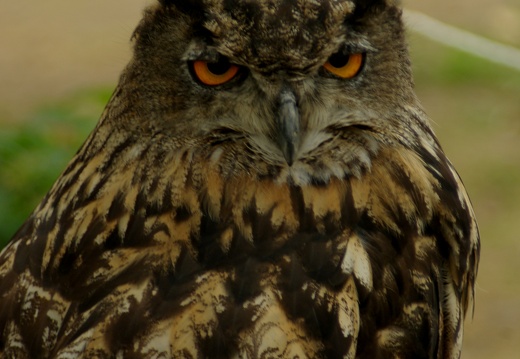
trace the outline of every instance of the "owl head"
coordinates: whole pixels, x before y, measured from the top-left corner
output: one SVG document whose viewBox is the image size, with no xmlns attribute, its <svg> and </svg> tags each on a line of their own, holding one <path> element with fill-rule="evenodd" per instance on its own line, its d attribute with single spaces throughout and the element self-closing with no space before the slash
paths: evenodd
<svg viewBox="0 0 520 359">
<path fill-rule="evenodd" d="M 190 144 L 206 157 L 219 157 L 228 172 L 247 168 L 252 162 L 266 174 L 274 172 L 300 181 L 323 180 L 351 173 L 358 174 L 370 165 L 370 158 L 382 142 L 412 143 L 414 134 L 410 129 L 424 122 L 415 96 L 400 10 L 393 0 L 356 1 L 272 0 L 236 1 L 230 0 L 162 1 L 149 9 L 134 35 L 135 47 L 134 57 L 122 77 L 119 95 L 127 99 L 124 111 L 114 103 L 110 109 L 117 114 L 119 130 L 138 132 L 140 136 L 164 136 L 164 147 L 174 146 L 181 142 Z M 122 111 L 132 116 L 120 116 Z"/>
</svg>

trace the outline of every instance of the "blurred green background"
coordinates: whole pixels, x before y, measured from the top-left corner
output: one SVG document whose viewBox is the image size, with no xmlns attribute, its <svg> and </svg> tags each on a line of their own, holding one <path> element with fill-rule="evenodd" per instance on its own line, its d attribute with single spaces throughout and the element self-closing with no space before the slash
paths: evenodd
<svg viewBox="0 0 520 359">
<path fill-rule="evenodd" d="M 118 74 L 129 58 L 129 38 L 144 5 L 153 1 L 135 0 L 115 1 L 91 0 L 32 2 L 30 7 L 25 3 L 0 0 L 2 11 L 0 15 L 0 49 L 4 49 L 0 57 L 0 247 L 5 244 L 45 194 L 94 126 L 116 83 Z M 460 173 L 472 198 L 480 225 L 482 240 L 482 256 L 477 288 L 477 299 L 474 319 L 467 320 L 463 358 L 515 358 L 520 354 L 520 240 L 519 230 L 520 214 L 520 73 L 436 43 L 410 31 L 409 36 L 418 94 L 431 118 L 435 130 L 446 152 Z M 403 2 L 407 6 L 489 38 L 520 47 L 520 1 L 494 0 L 467 0 L 454 2 L 445 1 Z"/>
</svg>

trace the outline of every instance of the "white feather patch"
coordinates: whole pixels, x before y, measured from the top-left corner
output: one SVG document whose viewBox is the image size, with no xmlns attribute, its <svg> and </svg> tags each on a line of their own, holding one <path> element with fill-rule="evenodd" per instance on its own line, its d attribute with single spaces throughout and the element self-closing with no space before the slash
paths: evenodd
<svg viewBox="0 0 520 359">
<path fill-rule="evenodd" d="M 354 234 L 348 240 L 347 249 L 341 265 L 342 270 L 346 274 L 353 274 L 367 290 L 371 291 L 373 287 L 373 279 L 372 270 L 368 254 L 364 248 L 358 236 Z"/>
</svg>

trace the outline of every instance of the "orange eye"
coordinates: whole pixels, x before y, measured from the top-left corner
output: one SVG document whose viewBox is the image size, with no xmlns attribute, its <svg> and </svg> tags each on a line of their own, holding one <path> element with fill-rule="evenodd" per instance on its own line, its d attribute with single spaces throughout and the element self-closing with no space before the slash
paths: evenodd
<svg viewBox="0 0 520 359">
<path fill-rule="evenodd" d="M 228 82 L 234 78 L 237 74 L 239 70 L 238 66 L 230 63 L 226 58 L 222 58 L 217 62 L 210 62 L 199 60 L 193 62 L 193 70 L 194 74 L 200 82 L 206 85 L 211 86 L 216 86 L 224 84 Z"/>
<path fill-rule="evenodd" d="M 339 77 L 346 79 L 352 78 L 357 75 L 360 71 L 363 64 L 363 54 L 359 53 L 355 54 L 345 54 L 338 52 L 333 54 L 324 65 L 324 68 L 331 73 Z"/>
</svg>

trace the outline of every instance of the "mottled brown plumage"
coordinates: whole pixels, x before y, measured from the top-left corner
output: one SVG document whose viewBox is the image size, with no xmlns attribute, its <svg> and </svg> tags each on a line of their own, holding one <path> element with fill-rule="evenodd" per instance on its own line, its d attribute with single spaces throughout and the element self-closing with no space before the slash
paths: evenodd
<svg viewBox="0 0 520 359">
<path fill-rule="evenodd" d="M 460 357 L 465 312 L 472 305 L 479 252 L 479 234 L 470 202 L 459 177 L 441 149 L 415 96 L 400 11 L 394 1 L 230 0 L 163 1 L 147 10 L 135 34 L 135 53 L 99 123 L 52 189 L 0 255 L 0 354 L 1 358 L 456 358 Z M 219 86 L 203 84 L 194 69 L 194 60 L 227 65 L 222 59 L 238 66 L 237 76 Z M 363 54 L 363 66 L 352 78 L 342 79 L 323 68 L 325 63 L 357 54 Z"/>
</svg>

